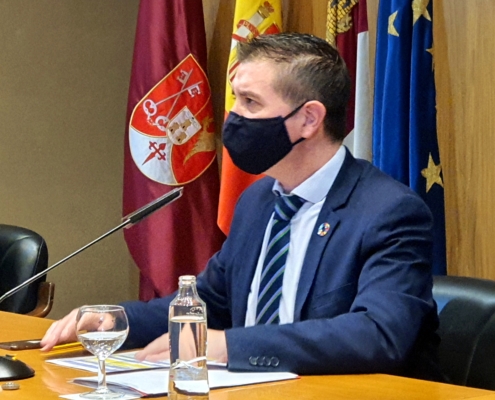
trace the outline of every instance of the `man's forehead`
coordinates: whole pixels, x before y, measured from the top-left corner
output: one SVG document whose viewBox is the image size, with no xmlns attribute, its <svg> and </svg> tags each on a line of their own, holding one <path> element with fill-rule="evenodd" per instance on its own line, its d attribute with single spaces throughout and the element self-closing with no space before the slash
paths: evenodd
<svg viewBox="0 0 495 400">
<path fill-rule="evenodd" d="M 250 59 L 246 61 L 243 61 L 239 63 L 238 68 L 247 69 L 264 70 L 269 71 L 273 71 L 277 69 L 277 64 L 271 60 L 266 58 L 257 58 L 253 59 Z"/>
<path fill-rule="evenodd" d="M 259 83 L 264 85 L 271 84 L 275 75 L 276 66 L 271 62 L 264 60 L 254 60 L 252 61 L 240 63 L 237 69 L 236 74 L 233 80 L 233 86 L 241 86 L 255 84 Z"/>
</svg>

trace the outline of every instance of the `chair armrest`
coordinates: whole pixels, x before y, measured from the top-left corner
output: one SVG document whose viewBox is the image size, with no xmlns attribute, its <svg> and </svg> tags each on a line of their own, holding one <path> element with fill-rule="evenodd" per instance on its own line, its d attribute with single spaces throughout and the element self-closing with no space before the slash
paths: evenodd
<svg viewBox="0 0 495 400">
<path fill-rule="evenodd" d="M 36 307 L 34 310 L 26 314 L 26 315 L 38 317 L 46 317 L 51 310 L 53 304 L 54 296 L 55 284 L 52 282 L 41 282 L 39 286 L 38 293 L 38 299 Z"/>
</svg>

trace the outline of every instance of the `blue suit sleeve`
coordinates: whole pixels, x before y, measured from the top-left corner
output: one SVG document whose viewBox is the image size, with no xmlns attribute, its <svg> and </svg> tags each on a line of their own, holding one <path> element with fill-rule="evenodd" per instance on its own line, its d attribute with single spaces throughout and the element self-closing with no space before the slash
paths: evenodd
<svg viewBox="0 0 495 400">
<path fill-rule="evenodd" d="M 168 332 L 168 308 L 170 303 L 175 296 L 175 294 L 162 298 L 154 299 L 148 302 L 136 301 L 125 302 L 121 304 L 125 308 L 129 323 L 129 333 L 126 341 L 123 346 L 123 349 L 141 348 L 145 346 L 155 339 L 163 334 Z"/>
<path fill-rule="evenodd" d="M 136 301 L 131 301 L 122 303 L 126 311 L 129 322 L 129 334 L 123 348 L 140 348 L 145 346 L 158 337 L 168 332 L 168 311 L 170 303 L 176 295 L 176 292 L 171 295 L 163 298 L 154 299 L 148 302 Z M 225 281 L 225 270 L 222 261 L 222 252 L 218 251 L 210 260 L 206 268 L 197 278 L 197 285 L 198 295 L 207 304 L 208 327 L 212 329 L 223 330 L 232 327 L 231 316 L 227 294 L 227 285 Z"/>
</svg>

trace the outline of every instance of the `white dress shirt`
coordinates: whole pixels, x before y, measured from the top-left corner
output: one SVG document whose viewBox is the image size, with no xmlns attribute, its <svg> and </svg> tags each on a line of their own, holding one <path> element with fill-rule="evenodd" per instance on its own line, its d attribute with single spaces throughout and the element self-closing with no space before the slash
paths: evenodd
<svg viewBox="0 0 495 400">
<path fill-rule="evenodd" d="M 333 184 L 344 161 L 346 152 L 345 147 L 341 146 L 334 156 L 320 169 L 294 189 L 288 194 L 283 194 L 283 189 L 277 180 L 272 190 L 279 195 L 297 195 L 306 201 L 290 222 L 290 243 L 283 280 L 282 293 L 279 312 L 280 324 L 292 323 L 293 321 L 297 289 L 305 255 L 312 232 L 313 233 L 318 216 L 328 193 Z M 256 318 L 257 300 L 262 269 L 270 234 L 270 228 L 272 224 L 273 213 L 264 234 L 261 252 L 258 261 L 247 302 L 247 310 L 245 322 L 245 326 L 254 326 Z"/>
</svg>

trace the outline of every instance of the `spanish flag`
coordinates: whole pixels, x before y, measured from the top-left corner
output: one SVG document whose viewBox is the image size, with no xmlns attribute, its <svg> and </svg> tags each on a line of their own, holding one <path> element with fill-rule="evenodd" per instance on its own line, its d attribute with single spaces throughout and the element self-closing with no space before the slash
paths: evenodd
<svg viewBox="0 0 495 400">
<path fill-rule="evenodd" d="M 225 108 L 226 116 L 234 104 L 234 97 L 232 92 L 231 83 L 235 76 L 238 65 L 237 56 L 237 43 L 247 41 L 262 34 L 271 34 L 281 32 L 282 23 L 281 0 L 258 1 L 246 0 L 237 0 L 235 10 L 233 32 L 227 74 Z M 224 147 L 223 154 L 218 219 L 218 225 L 224 233 L 228 234 L 236 202 L 239 197 L 246 187 L 261 177 L 243 172 L 235 166 Z"/>
</svg>

